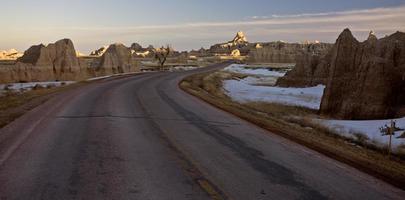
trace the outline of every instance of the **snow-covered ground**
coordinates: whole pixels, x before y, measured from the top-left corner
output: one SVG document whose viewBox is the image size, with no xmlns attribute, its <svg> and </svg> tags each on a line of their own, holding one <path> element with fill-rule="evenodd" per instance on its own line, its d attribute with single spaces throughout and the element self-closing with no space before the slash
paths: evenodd
<svg viewBox="0 0 405 200">
<path fill-rule="evenodd" d="M 148 73 L 146 72 L 126 72 L 128 73 L 112 74 L 113 75 L 100 76 L 87 79 L 86 81 L 93 81 L 97 80 L 104 79 L 112 77 L 127 75 L 135 74 L 144 73 Z"/>
<path fill-rule="evenodd" d="M 275 87 L 274 85 L 279 77 L 285 76 L 285 70 L 280 70 L 276 68 L 266 67 L 254 68 L 239 64 L 232 64 L 224 69 L 224 71 L 229 72 L 247 75 L 247 77 L 239 80 L 225 80 L 223 83 L 223 87 L 227 95 L 239 102 L 267 102 L 306 107 L 313 109 L 319 109 L 320 103 L 323 93 L 324 87 L 322 84 L 315 87 L 301 88 L 289 88 Z"/>
<path fill-rule="evenodd" d="M 20 83 L 16 83 L 0 84 L 0 95 L 2 95 L 6 90 L 16 92 L 26 92 L 31 90 L 37 85 L 38 85 L 44 88 L 51 87 L 59 87 L 63 85 L 67 85 L 72 84 L 77 82 L 75 81 L 50 81 L 48 82 L 34 82 Z M 93 81 L 112 77 L 125 75 L 136 74 L 141 72 L 130 72 L 128 73 L 124 73 L 111 75 L 96 77 L 87 79 L 86 81 Z"/>
<path fill-rule="evenodd" d="M 365 135 L 369 138 L 368 142 L 373 143 L 381 147 L 387 146 L 389 140 L 389 136 L 383 136 L 380 132 L 379 128 L 385 125 L 390 125 L 390 120 L 332 120 L 316 119 L 315 121 L 333 130 L 337 133 L 347 137 L 350 137 L 356 139 L 356 136 L 353 134 L 360 133 Z M 396 137 L 400 136 L 403 131 L 398 131 L 392 138 L 392 146 L 394 150 L 401 145 L 405 145 L 405 139 L 399 139 Z M 396 126 L 403 129 L 405 128 L 405 117 L 393 120 L 396 121 Z"/>
<path fill-rule="evenodd" d="M 253 68 L 245 65 L 235 64 L 223 69 L 227 72 L 242 74 L 247 75 L 247 77 L 242 79 L 226 80 L 223 83 L 223 87 L 227 95 L 239 102 L 268 102 L 307 107 L 313 109 L 319 109 L 323 93 L 325 86 L 319 85 L 315 87 L 301 88 L 289 88 L 275 87 L 274 85 L 278 78 L 285 75 L 285 71 L 280 71 L 276 68 Z M 390 123 L 390 119 L 384 120 L 340 120 L 318 119 L 313 119 L 313 121 L 331 129 L 338 134 L 356 139 L 358 139 L 356 135 L 360 133 L 368 138 L 366 142 L 382 147 L 386 146 L 388 144 L 389 136 L 383 136 L 380 132 L 379 128 Z M 396 138 L 404 131 L 396 133 L 392 140 L 392 145 L 394 150 L 403 145 L 405 146 L 405 139 L 400 139 Z M 405 128 L 405 118 L 395 119 L 396 123 L 399 128 Z"/>
<path fill-rule="evenodd" d="M 280 77 L 284 76 L 286 72 L 270 68 L 252 68 L 242 64 L 231 64 L 231 65 L 225 68 L 224 67 L 224 71 L 235 73 L 243 74 L 247 75 L 251 75 L 265 77 L 270 77 L 268 76 L 275 77 Z"/>
<path fill-rule="evenodd" d="M 2 93 L 6 90 L 18 92 L 22 92 L 31 90 L 36 86 L 38 85 L 45 88 L 48 87 L 57 87 L 70 84 L 75 83 L 75 81 L 51 81 L 49 82 L 34 82 L 20 83 L 16 83 L 0 84 L 0 93 Z"/>
<path fill-rule="evenodd" d="M 323 93 L 324 87 L 323 85 L 319 85 L 315 87 L 301 88 L 289 88 L 275 87 L 255 85 L 250 84 L 253 82 L 260 82 L 258 81 L 254 81 L 252 77 L 250 77 L 240 80 L 225 80 L 223 84 L 224 89 L 228 96 L 237 101 L 242 103 L 247 102 L 269 102 L 290 105 L 307 107 L 313 109 L 319 109 L 321 98 Z"/>
<path fill-rule="evenodd" d="M 170 71 L 186 71 L 196 69 L 201 67 L 195 66 L 177 66 L 172 68 L 171 67 Z"/>
</svg>

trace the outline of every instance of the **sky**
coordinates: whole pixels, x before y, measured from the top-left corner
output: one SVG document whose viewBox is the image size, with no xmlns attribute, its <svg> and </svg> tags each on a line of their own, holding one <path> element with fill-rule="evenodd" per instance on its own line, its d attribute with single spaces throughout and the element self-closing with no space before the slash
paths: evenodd
<svg viewBox="0 0 405 200">
<path fill-rule="evenodd" d="M 147 47 L 150 43 L 155 46 L 169 44 L 178 50 L 187 50 L 196 49 L 231 40 L 238 31 L 244 31 L 250 42 L 261 42 L 282 40 L 290 42 L 299 42 L 309 40 L 318 40 L 326 42 L 334 42 L 341 31 L 345 28 L 350 28 L 359 40 L 365 40 L 370 30 L 374 30 L 379 37 L 399 31 L 405 31 L 405 0 L 34 0 L 0 0 L 0 50 L 13 48 L 23 51 L 35 44 L 47 44 L 63 38 L 68 38 L 72 39 L 77 50 L 83 53 L 87 53 L 102 46 L 118 42 L 130 46 L 133 41 Z"/>
</svg>

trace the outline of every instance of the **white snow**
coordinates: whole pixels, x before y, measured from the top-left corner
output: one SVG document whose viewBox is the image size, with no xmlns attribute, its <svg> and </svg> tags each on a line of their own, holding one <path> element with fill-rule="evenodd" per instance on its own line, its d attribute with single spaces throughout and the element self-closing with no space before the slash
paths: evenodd
<svg viewBox="0 0 405 200">
<path fill-rule="evenodd" d="M 145 72 L 129 72 L 125 73 L 115 74 L 112 75 L 100 76 L 87 79 L 86 81 L 92 81 L 104 79 L 112 77 L 127 75 L 136 74 L 143 73 L 147 73 Z"/>
<path fill-rule="evenodd" d="M 53 87 L 58 87 L 62 85 L 62 84 L 66 85 L 71 84 L 76 82 L 74 81 L 52 81 L 48 82 L 34 82 L 20 83 L 16 83 L 0 84 L 0 91 L 4 91 L 7 87 L 8 90 L 15 91 L 24 91 L 30 90 L 36 86 L 37 85 L 44 87 L 52 86 Z"/>
<path fill-rule="evenodd" d="M 269 102 L 290 105 L 307 107 L 313 109 L 319 109 L 321 100 L 325 86 L 319 85 L 315 87 L 301 88 L 289 88 L 275 87 L 255 85 L 251 85 L 253 79 L 249 77 L 241 80 L 224 80 L 223 85 L 224 89 L 228 96 L 237 101 L 242 103 L 247 102 Z"/>
<path fill-rule="evenodd" d="M 229 72 L 242 74 L 260 76 L 266 76 L 279 77 L 283 77 L 285 74 L 285 72 L 281 72 L 274 70 L 273 70 L 270 68 L 249 68 L 245 65 L 241 64 L 231 64 L 231 65 L 225 68 L 224 67 L 224 71 L 228 71 Z"/>
<path fill-rule="evenodd" d="M 171 67 L 170 71 L 186 71 L 196 69 L 201 67 L 195 66 L 177 66 L 172 68 Z"/>
<path fill-rule="evenodd" d="M 31 90 L 37 85 L 38 85 L 45 88 L 49 86 L 54 87 L 59 87 L 63 85 L 67 85 L 72 84 L 77 82 L 75 81 L 50 81 L 46 82 L 36 82 L 18 83 L 14 83 L 0 84 L 0 95 L 5 92 L 6 87 L 8 89 L 6 90 L 17 92 L 25 92 Z M 111 75 L 96 77 L 87 79 L 86 81 L 93 81 L 112 77 L 125 75 L 136 74 L 141 72 L 130 72 L 128 73 L 124 73 Z"/>
<path fill-rule="evenodd" d="M 278 103 L 288 105 L 307 107 L 313 109 L 319 109 L 321 100 L 325 86 L 319 85 L 315 87 L 301 88 L 292 88 L 274 87 L 275 84 L 278 78 L 285 75 L 285 71 L 280 71 L 280 69 L 269 67 L 256 68 L 241 64 L 233 64 L 223 69 L 227 72 L 249 75 L 246 78 L 238 80 L 225 80 L 223 83 L 223 87 L 227 95 L 233 99 L 241 103 L 250 102 L 265 102 Z"/>
<path fill-rule="evenodd" d="M 87 79 L 86 81 L 93 81 L 103 79 L 112 77 L 112 75 L 108 75 L 104 76 L 100 76 Z"/>
<path fill-rule="evenodd" d="M 274 87 L 276 80 L 280 77 L 284 76 L 285 73 L 265 68 L 254 69 L 245 65 L 235 64 L 225 67 L 224 71 L 248 75 L 245 79 L 224 80 L 223 87 L 227 95 L 231 97 L 234 100 L 242 103 L 251 102 L 267 102 L 284 104 L 286 105 L 301 106 L 313 109 L 319 109 L 325 86 L 323 85 L 319 85 L 315 87 L 301 88 L 292 88 Z M 390 119 L 386 120 L 339 120 L 317 119 L 313 119 L 314 121 L 323 125 L 346 137 L 357 139 L 355 134 L 360 133 L 367 136 L 369 138 L 367 142 L 372 143 L 378 146 L 383 147 L 388 144 L 389 136 L 383 136 L 380 132 L 379 128 L 390 123 Z M 405 144 L 405 139 L 400 139 L 396 138 L 404 131 L 396 133 L 392 138 L 392 146 L 394 150 L 400 146 Z M 395 119 L 396 123 L 399 128 L 405 128 L 405 117 L 403 118 Z"/>
<path fill-rule="evenodd" d="M 387 145 L 389 140 L 389 136 L 383 136 L 380 132 L 379 128 L 385 125 L 390 125 L 390 119 L 384 120 L 335 120 L 315 119 L 315 121 L 333 130 L 337 133 L 347 137 L 357 138 L 352 134 L 356 133 L 360 133 L 366 135 L 370 141 L 378 146 L 382 147 Z M 392 138 L 392 145 L 393 149 L 394 149 L 401 145 L 405 145 L 405 139 L 400 139 L 396 138 L 404 131 L 398 131 Z M 400 128 L 405 128 L 405 117 L 403 118 L 394 119 L 396 122 L 396 126 Z"/>
</svg>

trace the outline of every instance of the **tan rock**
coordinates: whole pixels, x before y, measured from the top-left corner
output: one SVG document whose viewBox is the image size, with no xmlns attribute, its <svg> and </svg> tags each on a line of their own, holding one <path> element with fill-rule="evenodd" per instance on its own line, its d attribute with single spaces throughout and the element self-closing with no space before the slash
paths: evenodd
<svg viewBox="0 0 405 200">
<path fill-rule="evenodd" d="M 245 35 L 242 31 L 239 31 L 231 42 L 235 45 L 238 44 L 248 43 L 248 41 Z"/>
<path fill-rule="evenodd" d="M 74 46 L 71 40 L 67 39 L 63 39 L 56 42 L 56 43 L 45 46 L 41 44 L 30 47 L 24 54 L 21 58 L 17 59 L 16 67 L 21 67 L 26 69 L 30 69 L 30 66 L 36 67 L 31 69 L 32 73 L 41 72 L 46 73 L 46 77 L 50 77 L 46 80 L 76 80 L 80 79 L 84 76 L 86 76 L 81 70 Z M 38 75 L 30 75 L 34 77 Z M 43 75 L 39 75 L 37 76 L 43 77 Z"/>
<path fill-rule="evenodd" d="M 237 49 L 236 49 L 231 52 L 231 56 L 236 57 L 242 56 L 241 55 L 241 54 L 239 50 Z"/>
<path fill-rule="evenodd" d="M 127 47 L 122 44 L 117 43 L 115 44 L 110 45 L 101 58 L 101 61 L 97 71 L 101 75 L 107 75 L 121 73 L 135 72 L 140 70 L 138 65 L 136 64 L 138 63 L 133 60 L 132 52 L 131 54 L 131 49 Z"/>
<path fill-rule="evenodd" d="M 261 48 L 255 48 L 250 50 L 248 56 L 248 62 L 253 63 L 294 63 L 298 62 L 304 58 L 297 57 L 303 55 L 307 56 L 318 55 L 318 56 L 328 51 L 332 46 L 332 44 L 323 43 L 313 44 L 315 43 L 308 44 L 288 43 L 277 41 L 279 42 L 275 42 L 265 43 L 261 44 Z M 314 60 L 314 58 L 310 60 Z"/>
<path fill-rule="evenodd" d="M 335 117 L 349 119 L 368 119 L 397 117 L 405 115 L 405 33 L 399 32 L 385 38 L 378 40 L 373 33 L 365 42 L 358 42 L 347 28 L 338 38 L 334 47 L 331 52 L 330 67 L 330 72 L 328 77 L 328 81 L 322 101 L 321 108 L 321 113 L 327 115 L 331 115 Z"/>
<path fill-rule="evenodd" d="M 18 51 L 14 49 L 9 49 L 11 50 L 0 50 L 0 60 L 15 60 L 22 56 L 24 54 L 20 52 L 18 52 Z"/>
<path fill-rule="evenodd" d="M 91 56 L 99 56 L 99 57 L 103 55 L 108 48 L 108 46 L 104 46 L 96 50 L 91 52 L 90 55 Z"/>
</svg>

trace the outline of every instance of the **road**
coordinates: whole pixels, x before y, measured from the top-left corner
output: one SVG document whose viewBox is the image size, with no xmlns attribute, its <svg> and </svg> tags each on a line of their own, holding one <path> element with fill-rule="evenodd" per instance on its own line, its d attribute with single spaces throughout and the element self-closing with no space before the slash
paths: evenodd
<svg viewBox="0 0 405 200">
<path fill-rule="evenodd" d="M 177 83 L 184 77 L 189 74 L 218 69 L 225 66 L 221 64 L 194 71 L 149 73 L 105 79 L 60 94 L 29 112 L 4 128 L 0 130 L 0 199 L 126 199 L 157 200 L 208 199 L 220 196 L 229 199 L 251 200 L 274 199 L 398 199 L 405 196 L 405 192 L 352 168 L 255 126 L 232 115 L 211 106 L 179 89 Z"/>
</svg>

